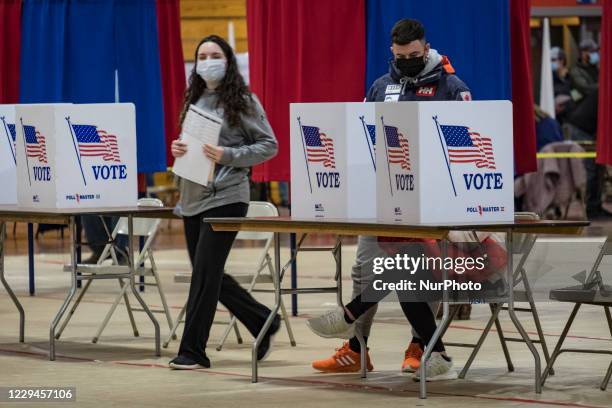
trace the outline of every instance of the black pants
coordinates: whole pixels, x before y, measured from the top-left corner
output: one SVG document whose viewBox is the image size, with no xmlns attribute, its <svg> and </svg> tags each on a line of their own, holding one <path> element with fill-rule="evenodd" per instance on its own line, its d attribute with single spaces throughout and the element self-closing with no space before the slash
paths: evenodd
<svg viewBox="0 0 612 408">
<path fill-rule="evenodd" d="M 209 224 L 202 222 L 203 218 L 212 217 L 242 217 L 246 215 L 248 204 L 242 203 L 233 203 L 206 211 L 196 216 L 183 218 L 188 251 L 193 268 L 191 283 L 187 305 L 184 329 L 178 354 L 202 363 L 209 334 L 219 300 L 239 321 L 243 323 L 253 336 L 257 336 L 271 310 L 258 302 L 230 276 L 224 273 L 224 267 L 237 232 L 214 232 Z"/>
<path fill-rule="evenodd" d="M 409 322 L 419 336 L 422 345 L 427 345 L 433 336 L 436 329 L 436 324 L 434 315 L 428 303 L 424 302 L 400 302 L 402 310 Z M 361 295 L 359 295 L 345 306 L 356 320 L 370 308 L 379 302 L 365 302 L 361 300 Z M 440 338 L 434 345 L 432 351 L 441 352 L 445 350 L 442 340 Z M 381 292 L 383 298 L 390 292 Z"/>
<path fill-rule="evenodd" d="M 427 302 L 413 301 L 399 301 L 404 314 L 413 328 L 420 337 L 420 341 L 423 345 L 427 345 L 433 336 L 436 329 L 436 323 L 434 313 Z M 378 303 L 391 292 L 388 290 L 384 291 L 374 290 L 373 282 L 363 289 L 362 293 L 345 306 L 351 313 L 356 320 L 369 309 Z M 420 244 L 413 243 L 405 247 L 403 251 L 413 257 L 418 257 L 424 253 L 424 247 Z M 404 277 L 401 272 L 395 271 L 386 271 L 387 276 L 392 281 L 399 281 Z M 430 277 L 430 272 L 423 270 L 418 270 L 414 276 L 418 279 L 426 279 Z M 442 340 L 440 338 L 434 345 L 432 351 L 441 352 L 445 350 Z M 362 298 L 368 299 L 366 302 Z"/>
</svg>

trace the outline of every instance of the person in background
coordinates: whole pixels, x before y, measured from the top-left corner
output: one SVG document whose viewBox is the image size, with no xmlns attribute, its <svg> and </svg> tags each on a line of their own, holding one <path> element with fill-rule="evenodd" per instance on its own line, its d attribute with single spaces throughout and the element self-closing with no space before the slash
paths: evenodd
<svg viewBox="0 0 612 408">
<path fill-rule="evenodd" d="M 572 87 L 567 64 L 567 60 L 565 52 L 559 47 L 552 47 L 550 52 L 551 58 L 551 65 L 553 72 L 553 83 L 555 103 L 555 107 L 556 119 L 562 124 L 566 121 L 566 116 L 570 113 L 574 106 L 571 94 Z M 537 111 L 536 113 L 536 121 L 537 119 Z"/>
<path fill-rule="evenodd" d="M 567 119 L 565 126 L 572 141 L 590 143 L 592 146 L 585 146 L 587 150 L 595 151 L 594 146 L 597 132 L 598 92 L 596 89 L 585 96 Z M 586 204 L 587 218 L 592 219 L 603 218 L 612 216 L 612 214 L 602 206 L 602 198 L 605 167 L 597 164 L 594 158 L 583 159 L 587 175 L 586 192 Z"/>
<path fill-rule="evenodd" d="M 572 88 L 579 93 L 573 98 L 578 101 L 590 94 L 598 90 L 599 68 L 599 54 L 597 44 L 592 39 L 582 40 L 579 47 L 580 51 L 580 57 L 576 65 L 570 71 L 570 79 Z"/>
<path fill-rule="evenodd" d="M 570 70 L 570 76 L 574 98 L 577 102 L 576 108 L 568 115 L 565 123 L 566 131 L 572 141 L 589 143 L 593 148 L 596 138 L 597 129 L 598 99 L 599 57 L 597 44 L 591 38 L 580 42 L 580 58 L 576 66 Z M 597 165 L 594 158 L 585 158 L 584 162 L 587 175 L 586 197 L 587 217 L 593 219 L 612 216 L 602 205 L 602 192 L 605 167 Z M 592 148 L 587 150 L 596 150 Z"/>
<path fill-rule="evenodd" d="M 395 24 L 391 33 L 391 51 L 393 56 L 389 62 L 389 72 L 376 80 L 367 93 L 366 102 L 439 101 L 471 101 L 471 92 L 463 81 L 456 76 L 448 58 L 431 48 L 425 37 L 425 29 L 421 22 L 413 19 L 402 19 Z M 410 311 L 422 314 L 415 323 L 426 334 L 422 334 L 413 324 L 413 338 L 404 353 L 404 357 L 401 367 L 401 372 L 412 373 L 419 368 L 424 345 L 429 340 L 420 336 L 431 334 L 436 327 L 434 313 L 426 303 L 412 303 L 402 306 L 405 312 Z M 362 291 L 372 283 L 374 275 L 372 271 L 372 260 L 381 254 L 377 237 L 371 236 L 359 236 L 355 264 L 352 269 L 353 291 L 353 298 L 358 299 Z M 315 361 L 311 364 L 315 370 L 330 373 L 355 372 L 360 370 L 360 355 L 362 351 L 358 340 L 355 336 L 351 336 L 330 358 Z M 377 303 L 360 304 L 358 300 L 353 303 L 359 311 L 359 317 L 355 322 L 355 328 L 367 341 L 377 309 Z M 430 362 L 428 377 L 444 377 L 450 374 L 451 360 L 437 351 L 444 351 L 441 340 Z M 367 370 L 374 370 L 367 350 Z M 415 321 L 409 318 L 411 324 Z"/>
<path fill-rule="evenodd" d="M 249 168 L 272 158 L 277 152 L 277 142 L 263 109 L 257 98 L 250 92 L 238 70 L 235 54 L 227 42 L 219 36 L 211 35 L 200 41 L 195 52 L 195 64 L 190 76 L 180 121 L 181 125 L 191 104 L 223 119 L 218 146 L 205 144 L 200 152 L 216 164 L 212 182 L 205 186 L 181 178 L 180 186 L 180 206 L 183 219 L 188 252 L 193 269 L 187 305 L 184 329 L 178 354 L 169 364 L 169 368 L 186 370 L 211 367 L 205 350 L 219 300 L 246 327 L 253 336 L 257 336 L 272 311 L 258 302 L 230 276 L 224 273 L 225 264 L 237 232 L 215 232 L 203 219 L 211 217 L 242 217 L 246 215 L 250 199 L 249 182 Z M 270 352 L 271 338 L 280 328 L 280 318 L 277 314 L 259 348 L 257 358 L 262 361 Z M 187 145 L 178 139 L 172 142 L 172 153 L 174 157 L 182 157 L 187 151 Z"/>
<path fill-rule="evenodd" d="M 120 217 L 103 217 L 92 215 L 81 216 L 81 222 L 87 243 L 93 253 L 81 262 L 84 264 L 96 264 L 102 254 L 105 247 L 109 241 L 109 233 L 112 233 Z M 118 235 L 114 241 L 114 246 L 116 251 L 119 264 L 127 264 L 127 254 L 128 240 L 126 235 Z"/>
<path fill-rule="evenodd" d="M 563 136 L 560 124 L 556 120 L 551 117 L 538 106 L 536 104 L 535 108 L 536 134 L 537 151 L 539 151 L 546 145 L 550 143 L 563 141 Z"/>
</svg>

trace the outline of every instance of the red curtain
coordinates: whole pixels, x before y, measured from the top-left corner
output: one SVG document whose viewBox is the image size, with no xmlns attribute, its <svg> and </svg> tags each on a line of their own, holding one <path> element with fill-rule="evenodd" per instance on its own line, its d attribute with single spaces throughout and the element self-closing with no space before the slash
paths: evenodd
<svg viewBox="0 0 612 408">
<path fill-rule="evenodd" d="M 606 165 L 612 164 L 612 57 L 612 0 L 603 0 L 602 6 L 603 10 L 601 25 L 600 64 L 598 115 L 597 154 L 597 162 Z"/>
<path fill-rule="evenodd" d="M 262 102 L 279 142 L 279 153 L 275 158 L 253 169 L 253 181 L 281 181 L 290 179 L 289 120 L 289 104 L 294 102 L 361 101 L 364 97 L 365 69 L 365 0 L 247 0 L 247 13 L 249 48 L 250 86 Z"/>
<path fill-rule="evenodd" d="M 21 29 L 21 0 L 2 0 L 0 3 L 0 103 L 9 104 L 18 102 L 19 92 L 20 49 Z"/>
<path fill-rule="evenodd" d="M 530 0 L 510 0 L 510 24 L 512 84 L 513 120 L 515 175 L 537 171 L 534 102 L 532 88 L 532 82 L 530 54 L 530 29 L 529 25 L 530 13 Z"/>
<path fill-rule="evenodd" d="M 185 68 L 181 42 L 180 21 L 179 0 L 157 0 L 158 35 L 160 59 L 164 114 L 164 123 L 166 139 L 166 157 L 168 166 L 172 166 L 174 159 L 170 152 L 171 141 L 178 136 L 178 119 L 186 86 Z"/>
</svg>

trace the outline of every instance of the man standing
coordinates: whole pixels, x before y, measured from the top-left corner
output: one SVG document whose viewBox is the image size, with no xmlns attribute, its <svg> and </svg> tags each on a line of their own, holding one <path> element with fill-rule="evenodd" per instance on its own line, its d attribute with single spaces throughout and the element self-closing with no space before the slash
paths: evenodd
<svg viewBox="0 0 612 408">
<path fill-rule="evenodd" d="M 456 76 L 448 58 L 439 54 L 436 50 L 431 48 L 425 37 L 425 28 L 419 21 L 412 19 L 402 19 L 395 24 L 391 33 L 391 52 L 393 56 L 389 62 L 389 72 L 376 80 L 367 93 L 366 102 L 439 101 L 471 101 L 470 89 Z M 353 288 L 353 298 L 357 297 L 373 280 L 371 260 L 377 256 L 381 256 L 376 237 L 368 236 L 359 236 L 355 265 L 352 270 Z M 311 364 L 317 370 L 330 373 L 349 372 L 356 372 L 360 370 L 360 346 L 356 337 L 352 337 L 330 358 L 315 361 Z M 413 339 L 405 353 L 402 372 L 415 372 L 419 367 L 424 346 L 413 329 Z M 357 332 L 361 334 L 367 343 L 377 306 L 373 306 L 355 322 Z M 374 370 L 368 352 L 367 359 L 368 370 Z"/>
</svg>

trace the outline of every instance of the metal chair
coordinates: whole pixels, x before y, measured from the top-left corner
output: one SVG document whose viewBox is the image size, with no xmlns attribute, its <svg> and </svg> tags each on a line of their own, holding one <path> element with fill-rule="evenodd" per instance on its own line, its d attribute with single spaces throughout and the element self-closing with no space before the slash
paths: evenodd
<svg viewBox="0 0 612 408">
<path fill-rule="evenodd" d="M 276 287 L 279 283 L 275 281 L 273 270 L 272 259 L 269 253 L 273 240 L 273 233 L 265 232 L 256 232 L 240 231 L 236 237 L 236 241 L 263 242 L 264 244 L 260 254 L 256 261 L 247 267 L 247 273 L 243 270 L 231 270 L 232 265 L 228 265 L 230 269 L 225 271 L 233 277 L 240 284 L 248 285 L 247 290 L 250 293 L 263 292 L 268 290 L 257 290 L 256 285 L 265 283 L 272 284 Z M 250 201 L 247 215 L 249 217 L 278 217 L 278 210 L 272 203 L 257 201 Z M 218 352 L 221 350 L 231 331 L 234 330 L 239 344 L 243 342 L 237 324 L 237 320 L 231 313 L 229 322 L 215 322 L 218 323 L 224 323 L 228 325 L 217 347 Z M 296 345 L 290 322 L 283 302 L 281 301 L 281 317 L 285 324 L 292 347 Z M 185 303 L 178 316 L 169 336 L 163 344 L 163 348 L 167 348 L 170 341 L 174 336 L 179 324 L 183 322 L 187 304 Z M 175 282 L 180 283 L 191 283 L 191 274 L 180 273 L 175 275 Z"/>
<path fill-rule="evenodd" d="M 575 304 L 550 359 L 542 376 L 542 384 L 543 386 L 548 376 L 552 372 L 554 363 L 559 355 L 566 352 L 575 353 L 612 355 L 612 350 L 590 349 L 576 349 L 572 348 L 562 349 L 563 344 L 578 312 L 582 304 L 599 306 L 603 307 L 611 337 L 612 337 L 612 319 L 610 308 L 612 305 L 612 287 L 604 284 L 602 276 L 599 270 L 600 264 L 604 256 L 608 256 L 612 255 L 612 239 L 608 237 L 602 247 L 588 276 L 586 275 L 586 271 L 583 271 L 583 284 L 567 288 L 552 290 L 550 293 L 550 299 L 562 302 L 567 302 Z M 605 391 L 612 375 L 612 360 L 600 385 L 600 390 Z"/>
<path fill-rule="evenodd" d="M 545 360 L 548 364 L 550 360 L 548 349 L 537 310 L 524 266 L 532 250 L 537 238 L 536 234 L 514 234 L 514 238 L 513 255 L 520 255 L 520 260 L 515 263 L 516 267 L 514 271 L 514 296 L 515 302 L 525 302 L 529 303 L 529 307 L 524 308 L 514 307 L 515 312 L 522 312 L 531 313 L 535 324 L 538 335 L 538 339 L 531 339 L 531 342 L 541 345 Z M 465 378 L 466 374 L 474 360 L 491 329 L 494 323 L 498 335 L 507 365 L 509 371 L 515 371 L 506 342 L 526 342 L 521 338 L 506 337 L 499 321 L 499 313 L 503 310 L 508 310 L 503 301 L 499 303 L 490 303 L 491 315 L 481 335 L 475 344 L 445 342 L 449 346 L 474 348 L 465 365 L 459 374 L 459 378 Z M 538 220 L 539 216 L 535 213 L 523 212 L 519 212 L 515 213 L 515 220 Z M 523 286 L 522 290 L 516 289 L 521 282 Z M 450 322 L 458 310 L 457 308 L 451 317 Z"/>
<path fill-rule="evenodd" d="M 145 277 L 154 277 L 154 283 L 143 283 L 147 286 L 157 286 L 162 305 L 162 310 L 150 310 L 155 313 L 164 313 L 171 330 L 173 326 L 173 322 L 160 279 L 151 246 L 156 236 L 161 220 L 152 218 L 133 218 L 133 237 L 144 239 L 144 243 L 137 255 L 135 260 L 136 268 L 136 275 Z M 111 234 L 107 231 L 110 237 L 96 265 L 77 265 L 77 271 L 83 274 L 100 275 L 108 274 L 110 279 L 119 270 L 128 270 L 127 266 L 121 265 L 119 261 L 122 249 L 117 248 L 114 244 L 118 235 L 128 235 L 128 221 L 126 217 L 121 217 Z M 128 296 L 129 285 L 121 278 L 117 278 L 121 289 L 91 342 L 96 343 L 123 297 L 134 334 L 134 336 L 140 336 L 133 316 L 133 311 L 144 311 L 140 309 L 135 309 L 131 307 Z M 55 337 L 59 339 L 61 335 L 91 284 L 93 280 L 89 280 L 82 290 Z M 138 206 L 164 207 L 163 203 L 159 199 L 149 198 L 138 199 Z M 148 260 L 149 265 L 145 266 Z"/>
</svg>

